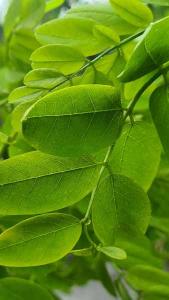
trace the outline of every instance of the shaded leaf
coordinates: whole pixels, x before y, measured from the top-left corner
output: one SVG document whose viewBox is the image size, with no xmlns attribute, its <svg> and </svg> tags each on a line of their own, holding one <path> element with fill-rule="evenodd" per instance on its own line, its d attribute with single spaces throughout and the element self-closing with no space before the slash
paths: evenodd
<svg viewBox="0 0 169 300">
<path fill-rule="evenodd" d="M 169 93 L 168 89 L 164 86 L 160 87 L 158 87 L 153 93 L 151 96 L 150 101 L 150 109 L 153 120 L 159 135 L 162 144 L 167 156 L 169 156 Z"/>
<path fill-rule="evenodd" d="M 9 278 L 4 278 L 0 280 L 0 294 L 1 300 L 18 300 L 16 299 L 25 300 L 29 300 L 31 294 L 31 299 L 34 300 L 40 299 L 43 300 L 52 300 L 53 298 L 49 293 L 49 292 L 37 284 L 30 281 L 24 279 L 8 277 Z"/>
<path fill-rule="evenodd" d="M 141 290 L 148 291 L 150 287 L 152 287 L 156 285 L 160 285 L 160 284 L 165 286 L 166 284 L 168 287 L 169 278 L 169 274 L 166 272 L 157 268 L 155 268 L 151 266 L 147 266 L 137 265 L 129 270 L 129 272 L 127 276 L 127 281 L 135 288 Z"/>
</svg>

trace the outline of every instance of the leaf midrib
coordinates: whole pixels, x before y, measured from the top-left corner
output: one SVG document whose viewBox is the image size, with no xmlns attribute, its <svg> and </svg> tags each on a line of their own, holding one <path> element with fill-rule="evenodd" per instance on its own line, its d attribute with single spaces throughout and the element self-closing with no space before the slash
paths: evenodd
<svg viewBox="0 0 169 300">
<path fill-rule="evenodd" d="M 115 111 L 116 112 L 122 112 L 122 109 L 120 108 L 114 108 L 116 109 L 102 110 L 98 110 L 86 112 L 71 113 L 56 115 L 58 114 L 54 115 L 46 115 L 48 114 L 38 116 L 34 115 L 33 115 L 29 117 L 29 115 L 26 117 L 24 121 L 28 120 L 29 119 L 37 118 L 50 117 L 66 117 L 64 116 L 68 117 L 73 116 L 71 117 L 75 116 L 91 114 L 100 113 L 111 112 Z"/>
<path fill-rule="evenodd" d="M 46 236 L 60 231 L 64 230 L 68 228 L 70 228 L 76 225 L 80 225 L 80 223 L 76 222 L 74 224 L 60 228 L 61 229 L 51 231 L 46 233 L 41 234 L 32 238 L 22 241 L 18 242 L 19 243 L 14 243 L 7 246 L 1 247 L 0 246 L 0 251 L 5 249 L 5 250 L 14 246 L 17 246 L 21 244 L 24 244 L 31 241 L 42 237 L 42 236 Z"/>
<path fill-rule="evenodd" d="M 7 186 L 7 185 L 19 183 L 31 180 L 36 179 L 42 178 L 55 175 L 60 174 L 66 173 L 70 172 L 75 171 L 86 169 L 93 168 L 99 166 L 100 166 L 104 163 L 99 162 L 101 163 L 96 163 L 92 165 L 84 166 L 68 170 L 60 171 L 47 174 L 38 176 L 35 177 L 35 176 L 28 178 L 26 178 L 6 183 L 2 184 L 0 182 L 0 187 Z"/>
</svg>

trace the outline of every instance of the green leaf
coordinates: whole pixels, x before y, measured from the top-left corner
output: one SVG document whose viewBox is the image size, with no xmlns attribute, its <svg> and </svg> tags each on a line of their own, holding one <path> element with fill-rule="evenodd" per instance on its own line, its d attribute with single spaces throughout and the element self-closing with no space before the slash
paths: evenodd
<svg viewBox="0 0 169 300">
<path fill-rule="evenodd" d="M 163 260 L 159 258 L 154 251 L 152 243 L 146 236 L 141 233 L 137 231 L 132 227 L 131 231 L 126 228 L 119 234 L 118 233 L 117 239 L 115 243 L 115 246 L 125 250 L 127 254 L 127 259 L 123 261 L 118 262 L 118 265 L 122 268 L 127 270 L 136 265 L 147 265 L 159 268 L 162 268 L 163 264 Z"/>
<path fill-rule="evenodd" d="M 151 10 L 147 7 L 139 0 L 110 0 L 110 2 L 112 5 L 115 11 L 121 18 L 135 26 L 142 27 L 144 28 L 145 27 L 152 21 L 153 17 Z"/>
<path fill-rule="evenodd" d="M 68 17 L 64 17 L 66 18 L 62 18 L 50 21 L 42 25 L 37 28 L 35 34 L 38 41 L 43 45 L 54 44 L 70 46 L 82 52 L 83 55 L 88 56 L 94 55 L 99 52 L 112 45 L 110 40 L 105 42 L 99 42 L 93 34 L 93 30 L 95 25 L 98 23 L 90 19 L 74 18 Z M 69 30 L 66 29 L 69 28 Z"/>
<path fill-rule="evenodd" d="M 63 4 L 64 2 L 64 0 L 47 0 L 46 5 L 45 12 L 48 13 L 48 12 L 57 8 Z"/>
<path fill-rule="evenodd" d="M 32 100 L 28 100 L 30 101 L 23 102 L 16 106 L 12 113 L 11 120 L 11 124 L 13 128 L 14 132 L 21 132 L 22 128 L 22 124 L 21 121 L 24 115 L 29 108 L 34 104 L 36 100 L 34 99 Z"/>
<path fill-rule="evenodd" d="M 23 133 L 28 142 L 37 149 L 51 154 L 63 156 L 79 156 L 90 153 L 97 152 L 101 149 L 113 144 L 118 136 L 122 115 L 122 111 L 118 93 L 113 87 L 102 85 L 82 85 L 63 89 L 52 93 L 36 103 L 25 117 L 23 121 Z"/>
<path fill-rule="evenodd" d="M 13 157 L 0 163 L 0 191 L 1 195 L 0 202 L 0 214 L 8 215 L 35 214 L 42 213 L 63 208 L 79 201 L 87 195 L 94 187 L 97 181 L 99 172 L 101 166 L 95 162 L 90 158 L 84 157 L 80 159 L 74 159 L 62 158 L 41 153 L 34 151 L 19 156 Z"/>
<path fill-rule="evenodd" d="M 20 87 L 13 90 L 9 96 L 9 102 L 16 102 L 17 104 L 28 101 L 37 100 L 44 95 L 46 91 L 44 90 L 31 88 L 23 86 L 24 87 Z"/>
<path fill-rule="evenodd" d="M 124 125 L 121 135 L 116 144 L 110 158 L 110 164 L 114 173 L 122 174 L 130 178 L 147 191 L 150 187 L 155 176 L 157 172 L 160 161 L 161 151 L 161 145 L 159 141 L 158 137 L 154 128 L 150 123 L 143 121 L 139 121 L 134 123 L 134 125 L 128 124 Z"/>
<path fill-rule="evenodd" d="M 115 14 L 111 5 L 106 3 L 102 4 L 98 3 L 96 4 L 89 4 L 73 6 L 69 11 L 68 9 L 67 16 L 69 17 L 78 18 L 91 19 L 97 22 L 98 23 L 106 26 L 113 29 L 118 35 L 125 35 L 133 33 L 138 29 L 134 26 L 125 21 L 119 17 Z"/>
<path fill-rule="evenodd" d="M 167 234 L 168 236 L 169 234 L 169 219 L 165 218 L 161 218 L 153 217 L 151 219 L 150 225 L 155 228 Z"/>
<path fill-rule="evenodd" d="M 3 232 L 0 236 L 0 264 L 7 266 L 14 266 L 18 267 L 35 266 L 46 264 L 56 261 L 60 259 L 70 252 L 75 245 L 79 238 L 81 233 L 81 226 L 80 221 L 76 218 L 70 215 L 53 213 L 54 214 L 47 214 L 34 217 L 21 222 L 7 230 Z"/>
<path fill-rule="evenodd" d="M 113 259 L 122 260 L 127 258 L 127 256 L 126 252 L 122 249 L 115 247 L 109 247 L 111 246 L 105 247 L 100 247 L 102 246 L 98 247 L 98 251 Z"/>
<path fill-rule="evenodd" d="M 19 60 L 17 61 L 21 61 L 28 65 L 29 63 L 30 65 L 30 56 L 34 50 L 38 47 L 39 47 L 39 43 L 36 40 L 32 31 L 32 30 L 25 28 L 21 28 L 14 31 L 16 32 L 12 35 L 9 45 L 9 54 L 12 61 Z"/>
<path fill-rule="evenodd" d="M 25 27 L 28 28 L 32 28 L 39 23 L 39 22 L 42 18 L 44 14 L 45 4 L 45 0 L 35 0 L 37 1 L 31 0 L 23 0 L 25 1 L 17 0 L 12 0 L 8 9 L 7 13 L 5 17 L 4 26 L 5 37 L 8 38 L 14 28 L 21 28 Z"/>
<path fill-rule="evenodd" d="M 168 272 L 166 272 L 157 268 L 150 266 L 137 265 L 130 269 L 128 274 L 127 277 L 127 281 L 136 289 L 147 291 L 152 287 L 156 285 L 164 285 L 168 286 L 169 279 L 169 275 Z"/>
<path fill-rule="evenodd" d="M 160 6 L 169 6 L 169 0 L 144 0 L 144 2 L 148 4 L 152 4 Z"/>
<path fill-rule="evenodd" d="M 45 1 L 43 0 L 35 0 L 37 1 L 31 0 L 23 0 L 25 1 L 21 1 L 21 9 L 22 9 L 20 18 L 20 22 L 19 27 L 23 27 L 32 28 L 38 24 L 42 18 L 44 14 L 45 8 Z"/>
<path fill-rule="evenodd" d="M 104 244 L 111 245 L 114 243 L 118 235 L 124 228 L 128 229 L 133 228 L 144 233 L 146 230 L 149 223 L 150 217 L 150 205 L 148 197 L 140 187 L 131 181 L 131 179 L 121 175 L 111 175 L 101 181 L 96 192 L 93 204 L 92 215 L 94 230 L 97 236 Z"/>
<path fill-rule="evenodd" d="M 147 29 L 141 40 L 137 45 L 134 50 L 124 70 L 119 77 L 121 81 L 126 82 L 134 80 L 158 68 L 163 64 L 169 60 L 169 41 L 165 38 L 165 34 L 169 31 L 169 16 L 151 24 Z"/>
<path fill-rule="evenodd" d="M 24 83 L 27 87 L 39 89 L 51 89 L 60 84 L 66 80 L 66 77 L 60 73 L 59 73 L 54 69 L 44 68 L 40 68 L 42 69 L 36 69 L 29 72 L 27 74 L 24 79 Z"/>
<path fill-rule="evenodd" d="M 47 300 L 52 300 L 53 298 L 49 293 L 49 292 L 37 284 L 30 281 L 24 279 L 8 277 L 9 278 L 4 278 L 0 280 L 0 294 L 1 300 L 19 300 L 17 299 L 24 300 L 30 300 L 30 294 L 32 300 L 38 300 L 36 299 Z"/>
<path fill-rule="evenodd" d="M 8 141 L 8 136 L 2 132 L 0 132 L 0 144 L 6 144 Z"/>
<path fill-rule="evenodd" d="M 144 293 L 142 298 L 140 299 L 143 300 L 168 300 L 169 298 L 169 291 L 168 284 L 164 285 L 161 285 L 157 283 L 157 285 L 153 285 L 152 287 L 150 286 L 148 290 Z"/>
<path fill-rule="evenodd" d="M 18 22 L 20 17 L 21 9 L 21 0 L 15 1 L 16 0 L 12 0 L 7 11 L 4 22 L 4 33 L 6 38 L 8 38 L 11 33 L 11 32 L 15 26 Z"/>
<path fill-rule="evenodd" d="M 82 256 L 83 257 L 92 255 L 92 248 L 85 248 L 81 249 L 78 249 L 71 251 L 71 255 L 72 254 L 76 256 L 80 256 L 81 257 Z"/>
<path fill-rule="evenodd" d="M 93 30 L 94 35 L 96 36 L 99 41 L 99 38 L 102 43 L 103 41 L 107 42 L 107 40 L 112 42 L 112 44 L 115 43 L 119 43 L 120 41 L 120 39 L 116 32 L 110 28 L 106 26 L 100 25 L 96 25 Z"/>
<path fill-rule="evenodd" d="M 167 87 L 163 86 L 161 86 L 156 89 L 153 93 L 150 99 L 150 109 L 152 117 L 158 133 L 165 152 L 168 157 L 169 157 L 169 92 Z"/>
<path fill-rule="evenodd" d="M 30 59 L 33 61 L 32 66 L 34 69 L 39 68 L 55 68 L 57 71 L 62 73 L 66 75 L 73 73 L 77 71 L 84 65 L 85 61 L 85 57 L 77 50 L 69 46 L 63 45 L 48 45 L 39 48 L 33 52 Z"/>
</svg>

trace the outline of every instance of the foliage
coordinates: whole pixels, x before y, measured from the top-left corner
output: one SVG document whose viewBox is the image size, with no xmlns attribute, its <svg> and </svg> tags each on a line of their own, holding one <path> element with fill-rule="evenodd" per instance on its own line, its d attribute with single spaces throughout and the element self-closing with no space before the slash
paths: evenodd
<svg viewBox="0 0 169 300">
<path fill-rule="evenodd" d="M 1 58 L 0 63 L 0 186 L 0 300 L 29 299 L 31 294 L 32 299 L 58 299 L 57 291 L 69 292 L 74 285 L 81 285 L 92 279 L 99 280 L 113 297 L 124 300 L 136 299 L 151 300 L 169 300 L 168 275 L 169 243 L 169 206 L 168 202 L 169 184 L 169 78 L 168 74 L 169 68 L 169 1 L 147 0 L 110 0 L 108 4 L 84 5 L 74 6 L 63 14 L 66 3 L 61 0 L 21 0 L 12 0 L 3 23 L 0 45 Z M 115 277 L 111 278 L 107 265 L 114 270 Z M 133 299 L 131 291 L 135 291 Z"/>
</svg>

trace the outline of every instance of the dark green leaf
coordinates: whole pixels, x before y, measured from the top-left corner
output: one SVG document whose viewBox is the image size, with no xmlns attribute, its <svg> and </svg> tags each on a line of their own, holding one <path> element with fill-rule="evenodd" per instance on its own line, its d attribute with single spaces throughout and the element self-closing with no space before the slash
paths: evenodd
<svg viewBox="0 0 169 300">
<path fill-rule="evenodd" d="M 167 156 L 169 156 L 169 93 L 168 89 L 164 86 L 157 88 L 153 93 L 150 100 L 150 109 L 153 120 L 159 135 L 162 144 Z"/>
<path fill-rule="evenodd" d="M 30 300 L 30 295 L 32 300 L 38 300 L 36 299 L 43 300 L 52 300 L 53 298 L 49 293 L 49 292 L 37 284 L 27 280 L 17 278 L 7 277 L 9 278 L 4 278 L 0 280 L 0 296 L 1 300 Z"/>
</svg>

